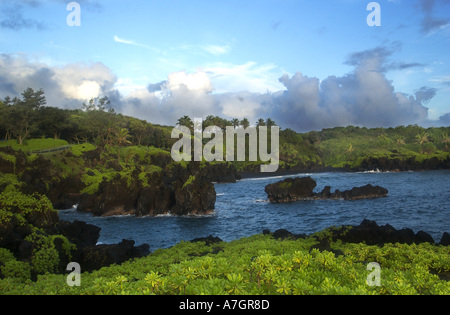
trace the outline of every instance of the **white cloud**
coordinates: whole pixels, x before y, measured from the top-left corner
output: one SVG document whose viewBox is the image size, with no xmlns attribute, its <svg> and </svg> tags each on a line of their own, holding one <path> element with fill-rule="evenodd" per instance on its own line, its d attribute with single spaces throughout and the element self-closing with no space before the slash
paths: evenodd
<svg viewBox="0 0 450 315">
<path fill-rule="evenodd" d="M 179 72 L 173 73 L 168 76 L 168 79 L 164 85 L 164 88 L 171 91 L 181 90 L 184 87 L 189 90 L 194 91 L 202 91 L 205 93 L 210 93 L 213 91 L 213 87 L 209 78 L 205 72 L 200 71 L 192 74 L 188 74 L 184 72 Z"/>
<path fill-rule="evenodd" d="M 248 62 L 247 63 L 239 65 L 223 63 L 219 63 L 207 66 L 204 70 L 208 73 L 215 87 L 215 92 L 220 93 L 235 92 L 248 91 L 256 93 L 265 93 L 269 91 L 273 92 L 283 90 L 286 88 L 275 78 L 279 78 L 284 72 L 273 64 L 258 65 L 256 62 Z"/>
<path fill-rule="evenodd" d="M 45 92 L 48 105 L 58 107 L 71 107 L 80 106 L 82 102 L 87 100 L 93 97 L 97 97 L 112 89 L 117 79 L 110 69 L 101 63 L 95 63 L 91 64 L 79 63 L 69 64 L 62 66 L 50 66 L 42 62 L 30 61 L 23 55 L 5 55 L 0 55 L 0 78 L 5 78 L 0 85 L 0 97 L 13 96 L 19 96 L 26 88 L 30 87 L 37 90 L 42 88 Z"/>
<path fill-rule="evenodd" d="M 161 53 L 160 52 L 159 50 L 147 45 L 143 44 L 140 43 L 133 40 L 126 39 L 120 38 L 116 35 L 113 38 L 115 42 L 128 45 L 131 45 L 148 49 L 157 53 Z"/>
<path fill-rule="evenodd" d="M 230 53 L 231 49 L 232 48 L 228 45 L 221 46 L 217 45 L 202 45 L 201 48 L 208 53 L 212 54 L 217 56 L 226 54 Z"/>
</svg>

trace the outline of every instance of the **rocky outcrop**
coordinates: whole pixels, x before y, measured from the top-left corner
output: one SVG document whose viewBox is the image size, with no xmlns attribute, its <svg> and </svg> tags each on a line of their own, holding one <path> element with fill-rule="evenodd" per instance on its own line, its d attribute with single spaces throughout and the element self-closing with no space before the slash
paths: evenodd
<svg viewBox="0 0 450 315">
<path fill-rule="evenodd" d="M 375 221 L 363 220 L 359 226 L 348 226 L 331 232 L 331 237 L 334 241 L 338 239 L 348 243 L 359 243 L 366 242 L 367 245 L 383 245 L 387 243 L 418 244 L 427 242 L 433 244 L 436 242 L 434 240 L 427 232 L 421 231 L 414 233 L 412 229 L 406 228 L 398 230 L 388 224 L 380 227 Z"/>
<path fill-rule="evenodd" d="M 446 246 L 450 245 L 447 232 L 444 233 L 440 242 L 437 244 L 430 234 L 420 230 L 416 233 L 411 229 L 407 228 L 401 229 L 396 229 L 388 224 L 380 226 L 374 221 L 364 219 L 358 227 L 349 225 L 336 228 L 332 228 L 326 229 L 326 233 L 319 233 L 316 237 L 318 243 L 312 247 L 321 250 L 328 250 L 330 247 L 330 242 L 339 240 L 345 243 L 365 243 L 368 245 L 375 245 L 382 246 L 389 243 L 412 244 L 428 243 Z M 303 234 L 295 234 L 283 229 L 272 232 L 264 229 L 263 234 L 272 236 L 277 239 L 304 239 L 310 236 Z"/>
<path fill-rule="evenodd" d="M 156 172 L 148 176 L 145 185 L 139 178 L 140 174 L 138 170 L 133 171 L 130 177 L 123 177 L 119 173 L 111 180 L 106 178 L 100 183 L 98 191 L 93 194 L 82 194 L 77 211 L 90 212 L 97 216 L 125 215 L 150 216 L 164 214 L 186 215 L 195 214 L 206 214 L 214 210 L 216 198 L 214 186 L 210 180 L 211 176 L 207 167 L 202 167 L 198 164 L 192 163 L 186 166 L 179 164 L 166 171 Z"/>
<path fill-rule="evenodd" d="M 101 228 L 79 221 L 70 222 L 62 221 L 57 225 L 57 232 L 67 238 L 72 244 L 76 245 L 76 249 L 72 253 L 72 261 L 79 263 L 83 273 L 84 271 L 90 272 L 114 264 L 120 264 L 131 259 L 143 257 L 150 254 L 150 248 L 148 244 L 143 244 L 139 246 L 135 246 L 135 242 L 131 240 L 122 240 L 120 244 L 102 245 L 97 245 Z"/>
<path fill-rule="evenodd" d="M 291 178 L 272 184 L 266 186 L 265 191 L 268 195 L 270 202 L 277 203 L 283 203 L 304 200 L 329 199 L 336 199 L 353 200 L 360 199 L 384 197 L 388 195 L 388 190 L 379 186 L 373 186 L 369 184 L 362 187 L 355 187 L 350 190 L 342 191 L 337 190 L 333 193 L 331 193 L 331 187 L 327 186 L 319 193 L 314 193 L 314 189 L 318 184 L 310 177 L 304 177 L 302 178 Z"/>
<path fill-rule="evenodd" d="M 331 186 L 326 186 L 321 193 L 314 195 L 318 199 L 334 199 L 355 200 L 360 199 L 375 198 L 384 197 L 388 195 L 388 190 L 382 187 L 378 186 L 373 186 L 371 184 L 361 187 L 355 187 L 350 190 L 347 190 L 342 192 L 338 190 L 331 194 Z"/>
<path fill-rule="evenodd" d="M 315 181 L 310 177 L 305 177 L 301 178 L 289 178 L 285 180 L 272 184 L 266 186 L 265 191 L 268 195 L 269 201 L 278 203 L 291 202 L 311 198 L 315 195 L 313 191 L 317 185 Z"/>
<path fill-rule="evenodd" d="M 131 259 L 144 257 L 150 253 L 149 246 L 144 244 L 135 248 L 135 242 L 131 240 L 122 240 L 122 242 L 118 244 L 108 245 L 100 245 L 85 248 L 81 251 L 81 255 L 78 261 L 83 272 L 90 272 L 115 264 L 119 265 Z"/>
</svg>

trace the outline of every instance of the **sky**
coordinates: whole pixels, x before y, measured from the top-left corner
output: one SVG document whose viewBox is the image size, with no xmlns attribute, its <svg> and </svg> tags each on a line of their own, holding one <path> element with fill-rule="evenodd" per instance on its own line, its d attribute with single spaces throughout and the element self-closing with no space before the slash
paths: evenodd
<svg viewBox="0 0 450 315">
<path fill-rule="evenodd" d="M 117 112 L 153 123 L 172 126 L 185 114 L 195 119 L 215 115 L 225 118 L 248 118 L 253 125 L 260 118 L 272 118 L 281 127 L 303 132 L 339 126 L 394 127 L 399 125 L 450 126 L 450 0 L 378 0 L 380 11 L 374 11 L 367 0 L 161 0 L 78 0 L 79 10 L 67 5 L 72 1 L 58 0 L 0 0 L 0 98 L 18 96 L 28 87 L 44 89 L 48 106 L 75 109 L 91 98 L 107 96 Z M 381 26 L 369 26 L 368 16 L 377 13 Z M 81 25 L 71 26 L 77 12 Z"/>
</svg>

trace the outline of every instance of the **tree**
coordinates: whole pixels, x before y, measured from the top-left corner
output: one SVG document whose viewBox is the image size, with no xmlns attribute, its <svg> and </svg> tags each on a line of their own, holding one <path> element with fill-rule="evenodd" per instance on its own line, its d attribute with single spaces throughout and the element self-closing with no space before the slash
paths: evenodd
<svg viewBox="0 0 450 315">
<path fill-rule="evenodd" d="M 397 135 L 396 138 L 396 144 L 398 147 L 402 145 L 405 145 L 405 138 L 403 136 Z"/>
<path fill-rule="evenodd" d="M 82 106 L 82 110 L 85 111 L 106 111 L 107 107 L 109 107 L 108 112 L 112 114 L 116 114 L 115 113 L 114 109 L 110 106 L 111 103 L 107 96 L 106 96 L 99 98 L 100 97 L 90 99 L 88 104 L 83 103 Z"/>
<path fill-rule="evenodd" d="M 421 147 L 421 149 L 420 153 L 424 153 L 424 145 L 429 142 L 429 137 L 428 133 L 424 131 L 423 133 L 416 135 L 416 138 Z"/>
<path fill-rule="evenodd" d="M 188 127 L 189 129 L 193 130 L 194 128 L 194 124 L 190 117 L 186 115 L 178 119 L 177 125 L 182 126 Z"/>
<path fill-rule="evenodd" d="M 259 118 L 257 122 L 256 121 L 256 125 L 257 127 L 266 126 L 266 123 L 264 119 L 263 118 Z"/>
<path fill-rule="evenodd" d="M 131 145 L 131 143 L 128 139 L 132 136 L 129 133 L 128 129 L 124 128 L 121 128 L 115 132 L 115 139 L 118 146 L 122 146 Z"/>
<path fill-rule="evenodd" d="M 239 126 L 239 120 L 235 118 L 234 119 L 233 118 L 231 122 L 233 126 L 235 129 Z"/>
<path fill-rule="evenodd" d="M 0 100 L 0 131 L 3 131 L 5 134 L 5 138 L 4 136 L 5 141 L 11 139 L 12 131 L 13 126 L 11 122 L 11 104 L 10 106 L 11 101 L 9 97 L 8 97 L 3 101 Z"/>
<path fill-rule="evenodd" d="M 147 123 L 141 120 L 135 119 L 136 118 L 131 118 L 130 123 L 130 133 L 133 134 L 137 142 L 137 145 L 140 146 L 143 139 L 146 136 L 147 132 Z"/>
<path fill-rule="evenodd" d="M 445 151 L 448 151 L 449 148 L 448 145 L 450 142 L 450 136 L 449 138 L 448 133 L 445 134 L 441 137 L 443 137 L 442 142 L 443 143 L 445 144 Z"/>
<path fill-rule="evenodd" d="M 250 124 L 247 118 L 243 118 L 240 123 L 243 128 L 246 129 L 250 126 Z"/>
<path fill-rule="evenodd" d="M 22 94 L 22 99 L 14 98 L 12 102 L 13 104 L 11 108 L 10 116 L 12 123 L 12 132 L 18 140 L 20 145 L 22 145 L 24 141 L 29 135 L 33 127 L 35 127 L 34 120 L 36 115 L 37 110 L 42 106 L 46 104 L 46 102 L 43 90 L 35 91 L 31 88 L 27 88 Z"/>
<path fill-rule="evenodd" d="M 355 150 L 355 149 L 351 143 L 349 144 L 348 153 L 349 155 L 353 155 L 352 154 Z"/>
<path fill-rule="evenodd" d="M 54 137 L 54 139 L 59 139 L 63 131 L 69 127 L 69 111 L 53 107 L 41 107 L 37 113 L 39 130 L 40 131 L 46 134 Z"/>
<path fill-rule="evenodd" d="M 268 128 L 271 128 L 272 126 L 276 126 L 276 124 L 272 119 L 269 118 L 266 120 L 266 124 Z"/>
</svg>

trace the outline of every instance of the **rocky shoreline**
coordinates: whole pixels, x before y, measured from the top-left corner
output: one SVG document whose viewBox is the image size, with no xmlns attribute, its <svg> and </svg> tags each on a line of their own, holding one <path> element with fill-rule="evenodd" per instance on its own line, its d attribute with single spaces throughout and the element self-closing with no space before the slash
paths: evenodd
<svg viewBox="0 0 450 315">
<path fill-rule="evenodd" d="M 19 174 L 16 179 L 21 183 L 17 189 L 26 196 L 40 195 L 46 196 L 55 209 L 67 209 L 79 203 L 79 210 L 93 213 L 98 216 L 104 216 L 120 214 L 130 214 L 138 216 L 156 215 L 169 213 L 177 215 L 196 214 L 206 214 L 213 210 L 216 196 L 213 182 L 234 182 L 247 175 L 238 173 L 234 165 L 229 163 L 205 164 L 198 163 L 178 164 L 165 168 L 172 161 L 164 156 L 151 156 L 151 162 L 165 170 L 143 179 L 138 170 L 127 173 L 110 161 L 109 169 L 117 168 L 117 173 L 113 179 L 101 178 L 97 190 L 90 194 L 80 193 L 85 187 L 80 174 L 64 177 L 51 160 L 39 155 L 32 158 L 21 151 L 15 151 L 7 148 L 0 150 L 7 156 L 14 157 L 14 163 L 0 157 L 0 172 L 4 174 Z M 63 236 L 76 247 L 69 255 L 63 239 L 55 237 L 51 245 L 59 254 L 59 272 L 63 272 L 70 261 L 80 262 L 84 271 L 93 271 L 112 264 L 120 264 L 130 259 L 146 256 L 150 253 L 150 247 L 145 244 L 136 246 L 134 241 L 124 239 L 120 244 L 106 245 L 97 245 L 101 228 L 77 221 L 70 223 L 53 218 L 46 228 L 36 237 Z M 358 187 L 350 191 L 332 193 L 329 186 L 319 193 L 313 193 L 316 183 L 311 179 L 304 179 L 298 186 L 288 179 L 267 190 L 275 202 L 288 202 L 303 199 L 352 199 L 377 197 L 387 195 L 387 189 L 372 186 Z M 353 235 L 353 241 L 379 242 L 375 240 L 407 242 L 434 242 L 432 238 L 421 232 L 415 234 L 410 231 L 395 232 L 390 226 L 378 227 L 366 222 L 363 228 L 353 228 L 358 234 L 335 235 L 348 240 Z M 13 217 L 0 232 L 0 247 L 8 249 L 21 261 L 32 261 L 34 243 L 29 240 L 31 230 L 22 226 L 18 220 Z M 83 153 L 80 158 L 86 168 L 103 163 L 100 150 Z M 449 246 L 450 236 L 446 232 L 439 244 Z M 257 176 L 278 176 L 283 173 L 253 174 Z M 274 237 L 282 235 L 283 231 L 276 231 Z M 73 158 L 69 153 L 62 160 Z M 210 237 L 207 241 L 217 241 L 217 238 Z M 292 233 L 284 233 L 292 238 Z M 33 218 L 32 223 L 40 218 Z M 370 228 L 371 233 L 365 232 Z"/>
</svg>

